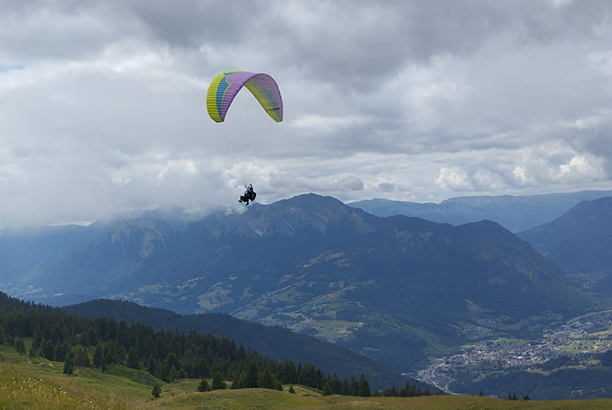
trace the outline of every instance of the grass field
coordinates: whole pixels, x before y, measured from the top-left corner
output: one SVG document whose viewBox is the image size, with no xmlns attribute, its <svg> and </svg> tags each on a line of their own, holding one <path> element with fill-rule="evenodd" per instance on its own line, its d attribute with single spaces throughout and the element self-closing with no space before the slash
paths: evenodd
<svg viewBox="0 0 612 410">
<path fill-rule="evenodd" d="M 612 409 L 612 399 L 571 401 L 509 401 L 491 398 L 464 396 L 436 396 L 412 398 L 360 398 L 344 396 L 322 396 L 318 390 L 294 385 L 295 394 L 288 393 L 288 385 L 283 392 L 263 389 L 225 390 L 202 393 L 196 391 L 199 380 L 183 380 L 170 384 L 163 383 L 146 372 L 112 365 L 105 374 L 98 370 L 87 368 L 79 368 L 72 377 L 62 374 L 62 363 L 19 355 L 11 348 L 0 346 L 0 410 L 40 409 L 45 410 L 99 409 L 120 410 L 124 409 L 147 410 L 173 409 L 182 410 L 209 409 L 213 410 L 282 409 L 328 409 L 339 410 L 350 409 L 427 410 L 431 409 L 450 410 L 486 410 L 509 409 L 558 410 L 581 409 L 589 410 Z M 155 383 L 162 384 L 162 397 L 154 400 L 150 391 Z"/>
</svg>

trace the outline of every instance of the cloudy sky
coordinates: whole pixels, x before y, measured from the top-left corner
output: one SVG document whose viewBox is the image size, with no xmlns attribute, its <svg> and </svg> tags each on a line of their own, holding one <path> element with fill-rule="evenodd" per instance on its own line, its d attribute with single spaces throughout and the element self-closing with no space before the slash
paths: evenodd
<svg viewBox="0 0 612 410">
<path fill-rule="evenodd" d="M 423 202 L 468 195 L 530 194 L 612 188 L 612 2 L 606 0 L 426 1 L 287 1 L 124 0 L 106 1 L 56 0 L 0 0 L 0 225 L 85 221 L 124 210 L 177 204 L 196 211 L 235 203 L 244 183 L 253 183 L 264 204 L 305 192 L 314 192 L 348 201 L 378 197 Z M 207 116 L 205 96 L 209 82 L 218 72 L 234 69 L 268 73 L 278 81 L 284 99 L 285 121 L 274 123 L 246 90 L 236 100 L 223 124 L 216 124 Z"/>
</svg>

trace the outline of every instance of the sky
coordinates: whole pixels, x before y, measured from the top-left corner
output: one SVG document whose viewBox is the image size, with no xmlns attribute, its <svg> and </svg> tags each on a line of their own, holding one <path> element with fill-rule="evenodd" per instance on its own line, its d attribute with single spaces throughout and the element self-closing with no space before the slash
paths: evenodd
<svg viewBox="0 0 612 410">
<path fill-rule="evenodd" d="M 235 206 L 245 184 L 252 183 L 262 204 L 308 192 L 334 196 L 345 202 L 373 198 L 435 203 L 451 197 L 475 195 L 521 195 L 612 188 L 612 2 L 605 0 L 522 0 L 508 1 L 468 0 L 407 1 L 315 0 L 293 1 L 120 0 L 100 1 L 64 0 L 0 0 L 0 227 L 89 221 L 122 211 L 172 205 L 200 213 L 218 207 Z M 268 73 L 278 82 L 284 100 L 284 122 L 272 121 L 245 88 L 238 96 L 221 125 L 207 117 L 206 92 L 211 79 L 226 69 Z"/>
</svg>

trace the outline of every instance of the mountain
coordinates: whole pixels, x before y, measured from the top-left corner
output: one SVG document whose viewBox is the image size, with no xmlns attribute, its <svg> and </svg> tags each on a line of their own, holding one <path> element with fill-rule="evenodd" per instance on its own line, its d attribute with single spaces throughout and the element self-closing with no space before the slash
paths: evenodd
<svg viewBox="0 0 612 410">
<path fill-rule="evenodd" d="M 153 221 L 164 225 L 164 229 L 169 230 L 180 227 L 191 221 L 201 219 L 201 213 L 188 211 L 179 207 L 161 207 L 151 210 L 134 210 L 113 215 L 107 218 L 100 219 L 89 225 L 70 225 L 44 226 L 0 230 L 0 289 L 13 293 L 13 287 L 42 268 L 40 265 L 51 262 L 58 262 L 71 257 L 91 245 L 102 235 L 114 229 L 126 229 L 117 226 L 125 224 L 129 224 L 128 220 L 140 220 Z M 69 295 L 54 295 L 55 304 L 66 304 L 89 300 L 87 295 L 73 293 Z M 31 292 L 37 292 L 38 287 L 34 283 L 31 288 Z M 100 270 L 105 272 L 104 267 L 100 266 Z M 117 243 L 117 237 L 112 243 Z M 99 255 L 102 259 L 105 255 Z M 144 244 L 145 248 L 150 245 Z"/>
<path fill-rule="evenodd" d="M 57 260 L 71 256 L 75 253 L 85 249 L 101 232 L 94 227 L 90 228 L 85 226 L 73 225 L 66 225 L 62 226 L 45 226 L 15 230 L 0 230 L 0 283 L 7 281 L 12 277 L 27 273 L 40 263 Z"/>
<path fill-rule="evenodd" d="M 572 193 L 561 193 L 527 196 L 480 196 L 451 198 L 440 203 L 422 203 L 395 201 L 380 199 L 365 200 L 348 204 L 378 216 L 402 215 L 421 218 L 441 223 L 448 223 L 456 225 L 488 219 L 496 222 L 513 232 L 523 231 L 549 222 L 558 217 L 580 202 L 586 200 L 591 200 L 611 195 L 612 191 L 583 191 Z"/>
<path fill-rule="evenodd" d="M 226 314 L 207 314 L 181 315 L 167 310 L 145 307 L 132 302 L 111 300 L 93 300 L 85 303 L 67 306 L 61 309 L 66 312 L 91 318 L 104 317 L 130 323 L 141 323 L 149 325 L 158 330 L 179 331 L 186 333 L 193 330 L 203 334 L 210 334 L 216 337 L 233 339 L 238 343 L 255 350 L 265 356 L 279 361 L 288 360 L 300 363 L 310 363 L 331 374 L 336 373 L 342 378 L 365 373 L 373 387 L 384 388 L 394 385 L 403 386 L 408 382 L 423 389 L 437 390 L 430 385 L 401 376 L 398 372 L 392 370 L 348 349 L 306 335 L 298 334 L 278 326 L 268 326 L 235 318 Z"/>
<path fill-rule="evenodd" d="M 551 222 L 518 234 L 530 243 L 563 270 L 575 285 L 612 296 L 612 197 L 606 197 L 597 200 L 581 202 L 562 216 Z"/>
<path fill-rule="evenodd" d="M 58 294 L 82 293 L 89 298 L 121 298 L 182 313 L 219 312 L 266 324 L 276 324 L 353 349 L 374 360 L 400 371 L 409 370 L 427 356 L 447 353 L 466 341 L 493 335 L 511 336 L 533 332 L 557 319 L 594 308 L 593 300 L 570 287 L 563 279 L 562 272 L 529 245 L 496 223 L 483 221 L 456 227 L 403 216 L 381 218 L 348 206 L 333 198 L 308 194 L 264 206 L 255 204 L 242 213 L 216 213 L 177 229 L 158 221 L 129 220 L 121 222 L 85 250 L 68 259 L 43 265 L 20 283 L 30 298 L 48 303 Z"/>
</svg>

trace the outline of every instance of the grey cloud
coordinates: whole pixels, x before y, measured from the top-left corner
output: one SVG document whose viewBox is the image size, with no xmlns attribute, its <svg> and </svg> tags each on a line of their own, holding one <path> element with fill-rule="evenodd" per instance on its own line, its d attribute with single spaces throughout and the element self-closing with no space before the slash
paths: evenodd
<svg viewBox="0 0 612 410">
<path fill-rule="evenodd" d="M 612 151 L 610 142 L 612 57 L 609 50 L 612 39 L 612 4 L 606 1 L 441 1 L 437 2 L 409 1 L 261 1 L 219 2 L 190 0 L 178 3 L 163 1 L 0 1 L 0 138 L 0 188 L 4 194 L 0 209 L 4 219 L 47 221 L 86 219 L 105 212 L 173 203 L 197 209 L 234 202 L 244 183 L 254 182 L 263 203 L 311 190 L 348 199 L 380 196 L 413 200 L 441 200 L 458 192 L 495 194 L 611 185 Z M 225 124 L 215 124 L 207 117 L 205 95 L 209 80 L 223 68 L 269 71 L 279 82 L 285 102 L 285 122 L 271 122 L 247 93 L 244 102 L 237 101 Z M 43 210 L 33 208 L 42 201 L 49 205 Z"/>
<path fill-rule="evenodd" d="M 395 190 L 395 186 L 394 184 L 385 182 L 386 183 L 382 183 L 378 184 L 378 188 L 382 191 L 386 192 L 390 192 Z"/>
<path fill-rule="evenodd" d="M 548 43 L 560 39 L 575 39 L 576 35 L 590 37 L 612 9 L 612 5 L 605 1 L 578 2 L 568 7 L 555 8 L 547 1 L 489 2 L 483 1 L 407 2 L 403 1 L 391 2 L 347 1 L 330 3 L 290 1 L 276 4 L 276 15 L 282 16 L 280 23 L 286 39 L 279 51 L 290 64 L 323 81 L 339 83 L 351 87 L 352 92 L 360 93 L 375 87 L 387 77 L 392 77 L 406 64 L 428 64 L 433 56 L 448 54 L 464 56 L 477 50 L 489 39 L 514 31 L 521 42 L 535 41 Z"/>
<path fill-rule="evenodd" d="M 129 9 L 137 16 L 153 35 L 155 39 L 174 45 L 186 47 L 198 47 L 206 43 L 225 46 L 240 41 L 251 31 L 254 24 L 267 10 L 267 4 L 262 2 L 243 0 L 221 3 L 213 0 L 188 0 L 173 4 L 170 8 L 167 1 L 161 0 L 142 0 L 138 1 L 126 2 L 125 7 Z"/>
</svg>

